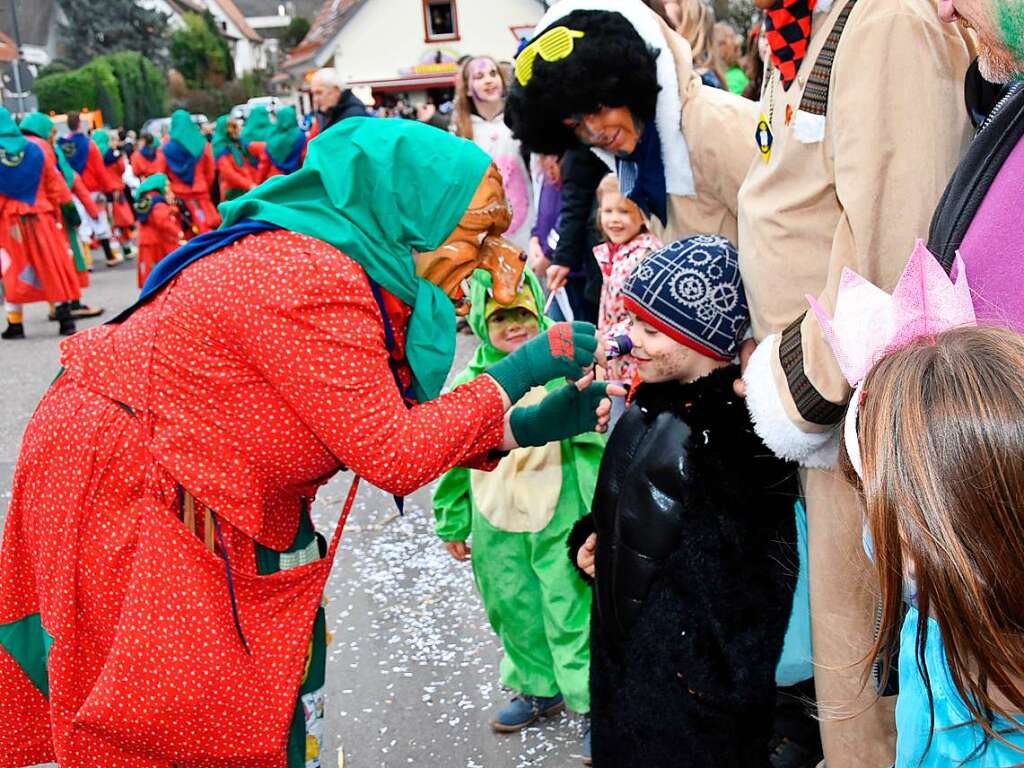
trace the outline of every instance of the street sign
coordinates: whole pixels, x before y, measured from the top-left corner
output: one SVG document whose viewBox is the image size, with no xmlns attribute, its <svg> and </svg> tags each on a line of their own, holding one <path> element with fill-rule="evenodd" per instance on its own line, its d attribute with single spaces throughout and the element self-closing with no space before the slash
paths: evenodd
<svg viewBox="0 0 1024 768">
<path fill-rule="evenodd" d="M 27 112 L 37 109 L 37 98 L 30 92 L 36 78 L 37 66 L 19 60 L 18 61 L 5 63 L 0 69 L 0 92 L 4 106 L 14 113 Z M 19 67 L 16 79 L 14 69 L 15 65 Z M 20 80 L 20 93 L 16 84 Z"/>
</svg>

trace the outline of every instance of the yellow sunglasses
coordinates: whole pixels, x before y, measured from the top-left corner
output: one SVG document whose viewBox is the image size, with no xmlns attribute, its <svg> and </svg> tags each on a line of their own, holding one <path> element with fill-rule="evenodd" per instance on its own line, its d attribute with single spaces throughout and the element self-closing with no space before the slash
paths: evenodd
<svg viewBox="0 0 1024 768">
<path fill-rule="evenodd" d="M 532 78 L 535 59 L 538 55 L 545 61 L 550 63 L 562 60 L 570 56 L 574 48 L 574 40 L 584 37 L 584 32 L 570 29 L 564 26 L 560 26 L 550 29 L 525 47 L 516 58 L 515 69 L 515 74 L 520 85 L 525 87 Z"/>
</svg>

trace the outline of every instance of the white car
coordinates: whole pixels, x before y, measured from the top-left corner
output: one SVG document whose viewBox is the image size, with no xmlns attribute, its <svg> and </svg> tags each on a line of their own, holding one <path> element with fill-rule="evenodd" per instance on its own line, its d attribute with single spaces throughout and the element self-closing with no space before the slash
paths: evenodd
<svg viewBox="0 0 1024 768">
<path fill-rule="evenodd" d="M 234 119 L 244 121 L 248 116 L 252 108 L 256 106 L 264 106 L 270 113 L 274 113 L 283 103 L 279 97 L 273 96 L 267 96 L 265 97 L 255 97 L 250 99 L 244 104 L 239 104 L 232 107 L 229 114 Z"/>
<path fill-rule="evenodd" d="M 161 137 L 165 132 L 169 132 L 171 119 L 170 117 L 165 117 L 161 118 L 154 118 L 146 121 L 143 125 L 141 132 L 150 134 L 159 141 Z M 199 113 L 192 113 L 190 116 L 194 124 L 201 129 L 205 124 L 209 123 L 209 119 L 205 114 Z"/>
</svg>

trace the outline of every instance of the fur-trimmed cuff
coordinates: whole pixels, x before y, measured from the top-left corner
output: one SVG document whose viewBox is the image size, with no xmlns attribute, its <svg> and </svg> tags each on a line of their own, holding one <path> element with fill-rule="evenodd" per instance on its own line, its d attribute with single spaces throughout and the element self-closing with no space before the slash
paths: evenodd
<svg viewBox="0 0 1024 768">
<path fill-rule="evenodd" d="M 770 450 L 781 458 L 798 462 L 802 465 L 815 468 L 829 468 L 834 466 L 838 453 L 837 430 L 818 433 L 804 432 L 788 416 L 777 388 L 772 363 L 772 355 L 777 355 L 778 335 L 773 335 L 761 340 L 750 359 L 743 376 L 746 387 L 746 400 L 755 431 Z"/>
</svg>

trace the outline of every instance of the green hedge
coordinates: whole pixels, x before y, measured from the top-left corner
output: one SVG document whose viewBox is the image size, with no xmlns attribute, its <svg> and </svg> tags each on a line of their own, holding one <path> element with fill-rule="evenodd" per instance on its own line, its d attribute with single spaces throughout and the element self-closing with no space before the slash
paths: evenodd
<svg viewBox="0 0 1024 768">
<path fill-rule="evenodd" d="M 83 67 L 68 72 L 51 74 L 38 79 L 33 86 L 41 111 L 65 113 L 78 111 L 83 108 L 100 109 L 106 125 L 138 129 L 146 119 L 166 115 L 166 81 L 163 72 L 137 52 L 120 52 L 99 57 Z"/>
<path fill-rule="evenodd" d="M 96 84 L 96 107 L 102 111 L 105 124 L 109 126 L 121 126 L 124 122 L 124 106 L 118 81 L 108 57 L 100 57 L 89 63 L 84 69 L 92 71 Z"/>
<path fill-rule="evenodd" d="M 62 113 L 79 111 L 84 107 L 93 108 L 96 103 L 96 85 L 93 73 L 82 68 L 65 73 L 48 75 L 35 81 L 32 89 L 38 100 L 40 110 L 44 112 L 52 111 Z"/>
</svg>

